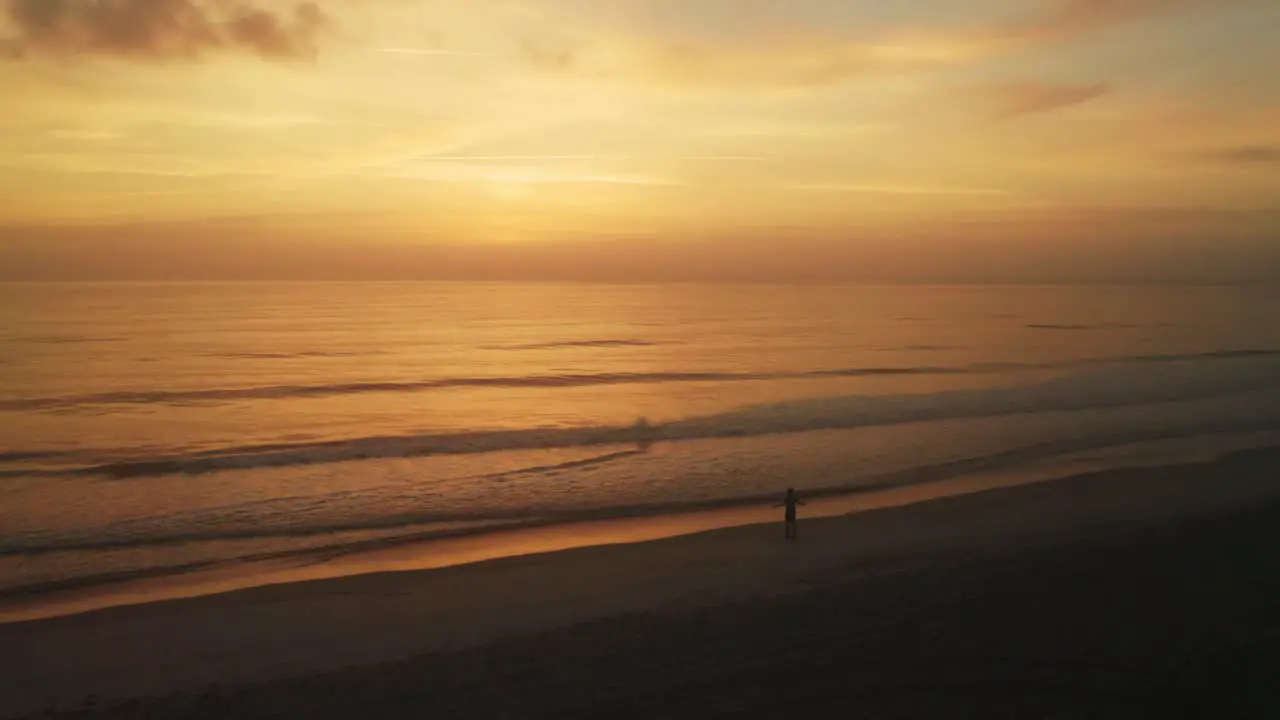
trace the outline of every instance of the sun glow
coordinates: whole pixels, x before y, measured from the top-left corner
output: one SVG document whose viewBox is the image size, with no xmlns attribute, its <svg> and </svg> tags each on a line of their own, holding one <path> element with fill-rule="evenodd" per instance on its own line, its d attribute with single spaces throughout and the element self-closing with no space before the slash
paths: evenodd
<svg viewBox="0 0 1280 720">
<path fill-rule="evenodd" d="M 426 1 L 325 7 L 321 17 L 271 4 L 278 20 L 255 35 L 199 38 L 156 23 L 125 35 L 59 5 L 43 26 L 9 12 L 0 84 L 12 91 L 0 111 L 0 223 L 12 236 L 37 238 L 137 223 L 179 223 L 191 237 L 215 234 L 223 224 L 253 222 L 288 244 L 314 235 L 359 237 L 366 244 L 482 242 L 498 236 L 540 241 L 622 236 L 696 243 L 764 234 L 849 239 L 850 260 L 873 244 L 944 234 L 1010 241 L 1055 236 L 1067 225 L 1123 242 L 1152 239 L 1177 226 L 1258 245 L 1274 223 L 1280 102 L 1262 51 L 1280 16 L 1267 2 L 1124 4 L 1124 12 L 1077 0 L 1044 0 L 1030 9 L 995 0 L 957 17 L 942 3 L 861 13 L 827 0 L 802 0 L 783 16 L 726 3 L 586 4 L 574 0 L 486 3 L 460 12 L 452 2 Z M 1108 51 L 1134 47 L 1161 61 L 1101 63 Z M 194 1 L 219 28 L 217 4 Z M 1202 54 L 1214 43 L 1234 53 Z"/>
</svg>

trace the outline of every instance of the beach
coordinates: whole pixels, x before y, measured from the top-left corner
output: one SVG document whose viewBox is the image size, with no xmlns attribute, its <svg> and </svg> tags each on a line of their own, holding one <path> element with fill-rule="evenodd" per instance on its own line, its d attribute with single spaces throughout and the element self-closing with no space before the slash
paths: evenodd
<svg viewBox="0 0 1280 720">
<path fill-rule="evenodd" d="M 1276 619 L 1280 564 L 1269 551 L 1280 531 L 1280 448 L 1232 453 L 1212 462 L 1113 470 L 823 519 L 801 520 L 799 540 L 783 541 L 780 523 L 725 529 L 647 542 L 573 549 L 426 571 L 387 573 L 266 587 L 191 599 L 131 606 L 0 627 L 0 711 L 5 717 L 54 711 L 109 717 L 602 717 L 699 717 L 792 709 L 863 717 L 960 715 L 1058 717 L 1122 715 L 1137 708 L 1224 716 L 1267 716 L 1277 703 L 1265 684 L 1280 655 L 1280 623 Z"/>
</svg>

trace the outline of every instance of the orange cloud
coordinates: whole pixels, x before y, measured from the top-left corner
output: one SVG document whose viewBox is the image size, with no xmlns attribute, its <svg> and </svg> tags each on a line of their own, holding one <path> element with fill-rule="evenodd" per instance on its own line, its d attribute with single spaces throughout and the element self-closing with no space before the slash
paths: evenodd
<svg viewBox="0 0 1280 720">
<path fill-rule="evenodd" d="M 85 0 L 3 0 L 5 10 L 18 35 L 7 43 L 10 55 L 19 58 L 39 54 L 62 56 L 108 55 L 134 59 L 192 59 L 213 51 L 243 51 L 270 59 L 294 59 L 315 56 L 317 36 L 327 23 L 326 16 L 315 2 L 302 2 L 294 6 L 291 13 L 277 13 L 237 0 L 112 0 L 104 3 Z"/>
<path fill-rule="evenodd" d="M 1107 84 L 1079 85 L 1036 82 L 1022 82 L 1003 85 L 988 91 L 995 106 L 995 117 L 1007 119 L 1045 112 L 1089 102 L 1111 91 Z"/>
</svg>

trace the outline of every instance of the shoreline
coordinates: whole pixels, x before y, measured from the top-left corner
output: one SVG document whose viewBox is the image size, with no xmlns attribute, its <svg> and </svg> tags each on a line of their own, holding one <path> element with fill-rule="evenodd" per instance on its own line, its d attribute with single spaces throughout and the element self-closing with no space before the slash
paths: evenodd
<svg viewBox="0 0 1280 720">
<path fill-rule="evenodd" d="M 271 586 L 197 598 L 115 608 L 61 618 L 0 625 L 0 644 L 17 650 L 0 658 L 0 716 L 71 707 L 89 695 L 106 700 L 153 696 L 217 685 L 272 682 L 411 658 L 426 653 L 451 653 L 591 622 L 637 614 L 658 615 L 763 602 L 840 585 L 881 582 L 904 573 L 926 578 L 940 557 L 972 557 L 1064 547 L 1119 533 L 1132 535 L 1274 502 L 1280 495 L 1273 468 L 1280 467 L 1280 447 L 1231 453 L 1215 461 L 1159 467 L 1094 472 L 1054 481 L 964 494 L 855 514 L 801 521 L 801 540 L 785 544 L 776 528 L 753 525 L 622 545 L 600 545 L 424 571 L 389 572 Z"/>
<path fill-rule="evenodd" d="M 49 619 L 114 608 L 205 597 L 262 587 L 338 579 L 387 572 L 428 571 L 487 561 L 591 547 L 647 542 L 723 529 L 778 523 L 778 512 L 771 503 L 726 502 L 725 506 L 649 515 L 645 514 L 517 525 L 419 538 L 378 540 L 347 550 L 301 552 L 241 560 L 201 562 L 193 566 L 79 580 L 58 581 L 0 592 L 0 625 Z M 1120 462 L 1096 459 L 1095 451 L 1071 453 L 1026 467 L 992 469 L 965 461 L 890 474 L 863 487 L 833 488 L 803 494 L 809 501 L 802 515 L 807 521 L 901 506 L 972 493 L 1022 485 L 1065 480 L 1082 474 L 1209 461 L 1227 454 L 1280 445 L 1280 436 L 1266 432 L 1197 438 L 1205 447 L 1169 449 L 1186 441 L 1175 438 L 1153 443 L 1139 443 L 1104 449 L 1103 453 L 1121 453 Z M 1132 457 L 1135 447 L 1150 454 Z"/>
</svg>

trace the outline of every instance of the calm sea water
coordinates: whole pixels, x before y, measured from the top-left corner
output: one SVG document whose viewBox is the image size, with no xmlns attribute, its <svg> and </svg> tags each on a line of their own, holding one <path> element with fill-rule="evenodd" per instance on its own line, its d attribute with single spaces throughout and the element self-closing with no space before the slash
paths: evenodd
<svg viewBox="0 0 1280 720">
<path fill-rule="evenodd" d="M 181 569 L 249 558 L 304 556 L 503 525 L 665 512 L 760 501 L 789 485 L 813 493 L 922 480 L 978 470 L 1025 467 L 1067 455 L 1169 440 L 1187 441 L 1280 429 L 1280 292 L 1257 288 L 841 286 L 625 286 L 393 283 L 29 284 L 0 286 L 0 593 Z"/>
</svg>

